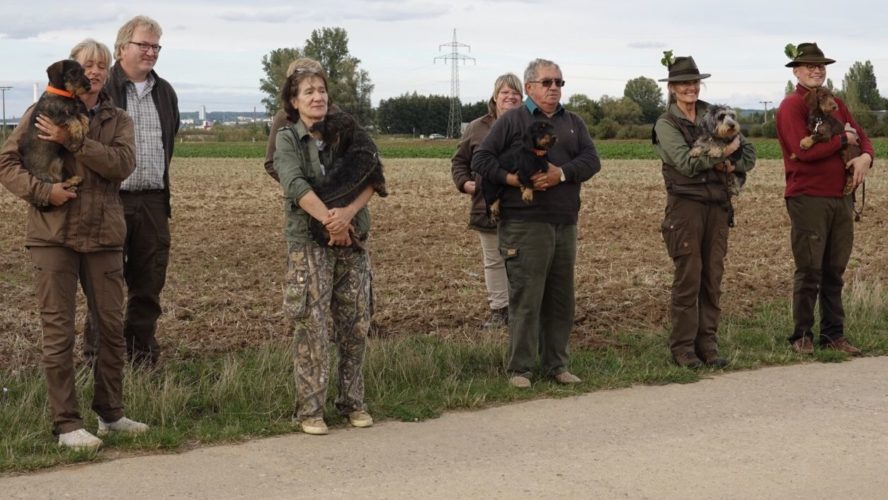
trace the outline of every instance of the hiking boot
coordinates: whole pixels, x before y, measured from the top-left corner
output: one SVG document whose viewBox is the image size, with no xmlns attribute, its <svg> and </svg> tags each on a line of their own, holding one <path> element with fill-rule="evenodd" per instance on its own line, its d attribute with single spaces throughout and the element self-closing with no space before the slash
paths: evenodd
<svg viewBox="0 0 888 500">
<path fill-rule="evenodd" d="M 300 421 L 300 427 L 303 433 L 314 435 L 324 435 L 328 434 L 328 428 L 323 419 L 321 418 L 308 418 Z"/>
<path fill-rule="evenodd" d="M 729 363 L 727 359 L 720 356 L 718 351 L 708 351 L 703 353 L 699 357 L 705 365 L 711 367 L 720 369 L 726 367 Z"/>
<path fill-rule="evenodd" d="M 348 414 L 348 420 L 350 424 L 354 427 L 360 428 L 364 428 L 369 427 L 373 425 L 373 419 L 371 415 L 365 411 L 359 410 L 358 411 L 354 411 Z"/>
<path fill-rule="evenodd" d="M 695 353 L 691 352 L 685 352 L 687 353 L 673 354 L 673 359 L 675 363 L 679 366 L 684 368 L 697 369 L 703 366 L 703 362 L 697 357 Z"/>
<path fill-rule="evenodd" d="M 567 371 L 565 371 L 554 375 L 553 379 L 558 383 L 564 385 L 569 385 L 581 383 L 581 379 Z"/>
<path fill-rule="evenodd" d="M 503 328 L 508 326 L 508 306 L 498 309 L 491 309 L 489 318 L 483 323 L 482 328 L 485 330 L 489 330 Z"/>
<path fill-rule="evenodd" d="M 70 432 L 60 434 L 58 440 L 58 445 L 75 450 L 83 450 L 96 451 L 103 444 L 102 440 L 84 429 L 81 428 Z"/>
<path fill-rule="evenodd" d="M 126 417 L 122 417 L 116 421 L 112 422 L 105 422 L 101 417 L 97 417 L 98 425 L 97 436 L 104 436 L 112 432 L 119 432 L 132 435 L 144 433 L 149 429 L 148 425 L 143 423 L 134 421 Z"/>
<path fill-rule="evenodd" d="M 854 356 L 858 356 L 862 354 L 862 351 L 851 344 L 847 340 L 843 335 L 842 337 L 823 343 L 822 347 L 826 349 L 830 349 L 845 353 Z"/>
<path fill-rule="evenodd" d="M 530 388 L 532 384 L 530 379 L 529 374 L 517 374 L 512 376 L 509 380 L 509 384 L 513 387 L 517 388 L 524 389 Z"/>
<path fill-rule="evenodd" d="M 806 336 L 804 336 L 796 340 L 791 343 L 791 347 L 794 352 L 801 354 L 814 354 L 814 347 L 812 339 Z"/>
</svg>

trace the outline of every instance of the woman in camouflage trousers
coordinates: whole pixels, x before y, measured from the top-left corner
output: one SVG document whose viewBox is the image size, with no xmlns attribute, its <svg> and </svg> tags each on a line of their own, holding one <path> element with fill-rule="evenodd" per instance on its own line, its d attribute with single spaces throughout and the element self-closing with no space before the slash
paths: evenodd
<svg viewBox="0 0 888 500">
<path fill-rule="evenodd" d="M 313 190 L 335 159 L 333 148 L 313 139 L 308 130 L 315 123 L 324 119 L 330 105 L 326 76 L 319 66 L 298 69 L 288 77 L 281 90 L 282 103 L 290 123 L 277 133 L 274 168 L 279 176 L 285 200 L 286 236 L 288 247 L 288 269 L 284 304 L 287 315 L 293 321 L 295 349 L 294 359 L 297 401 L 295 418 L 304 433 L 319 435 L 329 432 L 323 416 L 329 377 L 329 347 L 334 343 L 339 353 L 337 409 L 354 427 L 369 427 L 374 422 L 366 410 L 362 369 L 371 317 L 371 268 L 365 245 L 353 245 L 354 240 L 364 241 L 369 233 L 370 217 L 366 205 L 373 193 L 372 187 L 365 188 L 349 206 L 329 209 Z M 328 245 L 320 245 L 312 239 L 308 228 L 311 217 L 323 223 L 330 236 Z"/>
</svg>

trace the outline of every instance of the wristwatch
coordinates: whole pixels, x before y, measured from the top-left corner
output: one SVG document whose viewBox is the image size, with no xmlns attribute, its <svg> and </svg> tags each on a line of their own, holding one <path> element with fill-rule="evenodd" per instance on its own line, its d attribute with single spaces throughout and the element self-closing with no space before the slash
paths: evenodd
<svg viewBox="0 0 888 500">
<path fill-rule="evenodd" d="M 562 182 L 566 182 L 566 178 L 564 170 L 562 169 L 560 173 L 560 181 Z"/>
</svg>

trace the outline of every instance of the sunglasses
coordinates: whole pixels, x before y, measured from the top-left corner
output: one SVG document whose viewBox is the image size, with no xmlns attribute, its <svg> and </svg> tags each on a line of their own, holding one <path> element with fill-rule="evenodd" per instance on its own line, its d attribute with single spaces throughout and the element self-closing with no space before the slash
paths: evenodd
<svg viewBox="0 0 888 500">
<path fill-rule="evenodd" d="M 550 88 L 553 84 L 557 87 L 561 88 L 566 84 L 565 80 L 558 78 L 554 79 L 548 78 L 543 80 L 535 81 L 531 81 L 528 83 L 540 83 L 543 87 Z"/>
</svg>

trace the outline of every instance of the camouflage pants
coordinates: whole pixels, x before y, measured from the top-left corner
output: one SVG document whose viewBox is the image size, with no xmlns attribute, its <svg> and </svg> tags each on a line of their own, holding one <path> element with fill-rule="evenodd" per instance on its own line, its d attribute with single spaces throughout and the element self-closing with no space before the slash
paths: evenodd
<svg viewBox="0 0 888 500">
<path fill-rule="evenodd" d="M 365 409 L 362 367 L 372 312 L 371 301 L 371 274 L 368 253 L 347 248 L 321 247 L 313 243 L 303 244 L 290 243 L 288 253 L 288 270 L 284 301 L 285 311 L 294 323 L 294 362 L 297 404 L 296 419 L 300 421 L 309 418 L 322 418 L 329 380 L 330 342 L 335 343 L 338 351 L 338 394 L 335 401 L 336 408 L 342 414 Z"/>
</svg>

